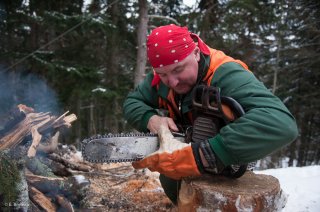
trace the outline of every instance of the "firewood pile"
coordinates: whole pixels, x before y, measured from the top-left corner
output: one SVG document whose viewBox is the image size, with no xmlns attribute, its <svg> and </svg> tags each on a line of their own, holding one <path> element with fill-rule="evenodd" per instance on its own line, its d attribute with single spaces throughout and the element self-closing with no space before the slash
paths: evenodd
<svg viewBox="0 0 320 212">
<path fill-rule="evenodd" d="M 50 113 L 37 112 L 33 109 L 24 105 L 18 105 L 7 114 L 0 118 L 0 211 L 10 211 L 14 210 L 31 211 L 128 211 L 171 211 L 175 209 L 161 188 L 157 175 L 146 171 L 137 171 L 133 169 L 130 163 L 108 164 L 92 164 L 83 160 L 80 152 L 75 146 L 60 144 L 61 134 L 78 118 L 73 114 L 64 113 L 60 116 L 54 116 Z"/>
</svg>

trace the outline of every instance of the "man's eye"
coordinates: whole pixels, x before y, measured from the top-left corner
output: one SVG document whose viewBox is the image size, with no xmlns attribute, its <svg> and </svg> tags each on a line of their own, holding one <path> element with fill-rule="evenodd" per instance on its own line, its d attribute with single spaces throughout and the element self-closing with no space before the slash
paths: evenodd
<svg viewBox="0 0 320 212">
<path fill-rule="evenodd" d="M 172 71 L 174 72 L 173 73 L 177 74 L 178 73 L 182 72 L 183 69 L 176 69 Z"/>
</svg>

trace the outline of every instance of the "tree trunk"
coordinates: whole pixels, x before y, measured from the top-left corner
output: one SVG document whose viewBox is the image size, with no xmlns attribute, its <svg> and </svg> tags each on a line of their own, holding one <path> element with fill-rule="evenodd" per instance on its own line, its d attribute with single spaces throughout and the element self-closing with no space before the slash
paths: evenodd
<svg viewBox="0 0 320 212">
<path fill-rule="evenodd" d="M 121 47 L 121 30 L 120 32 L 122 22 L 119 18 L 119 14 L 121 14 L 121 4 L 113 4 L 108 11 L 108 13 L 111 17 L 111 21 L 113 25 L 118 26 L 117 29 L 110 33 L 109 40 L 108 48 L 113 49 L 113 51 L 108 53 L 108 59 L 106 62 L 105 80 L 106 87 L 116 90 L 119 86 L 119 70 L 121 70 L 120 64 L 120 60 L 122 56 Z M 119 113 L 120 104 L 119 101 L 119 96 L 116 95 L 110 98 L 110 104 L 106 104 L 105 111 L 106 116 L 104 117 L 107 121 L 106 124 L 107 124 L 106 128 L 108 132 L 112 132 L 113 133 L 118 132 L 118 124 L 119 120 L 116 118 Z"/>
<path fill-rule="evenodd" d="M 146 64 L 146 41 L 148 22 L 148 4 L 147 0 L 139 0 L 139 24 L 137 34 L 138 42 L 137 40 L 138 49 L 137 56 L 137 60 L 135 72 L 134 86 L 136 87 L 143 79 L 145 74 Z"/>
<path fill-rule="evenodd" d="M 272 93 L 275 94 L 278 86 L 277 83 L 278 85 L 278 71 L 280 68 L 280 52 L 282 48 L 282 44 L 281 40 L 282 38 L 281 36 L 281 32 L 280 35 L 277 41 L 278 42 L 277 49 L 277 54 L 276 61 L 277 65 L 274 70 L 274 75 L 273 82 Z"/>
</svg>

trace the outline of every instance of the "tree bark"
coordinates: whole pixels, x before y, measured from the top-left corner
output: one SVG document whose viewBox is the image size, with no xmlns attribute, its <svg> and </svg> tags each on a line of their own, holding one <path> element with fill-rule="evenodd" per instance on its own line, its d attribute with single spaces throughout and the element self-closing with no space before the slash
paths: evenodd
<svg viewBox="0 0 320 212">
<path fill-rule="evenodd" d="M 139 24 L 137 34 L 138 41 L 137 42 L 138 48 L 135 73 L 134 86 L 136 87 L 143 79 L 145 75 L 146 63 L 146 41 L 148 22 L 148 4 L 147 0 L 139 0 Z"/>
<path fill-rule="evenodd" d="M 52 212 L 56 211 L 56 207 L 55 206 L 51 201 L 51 200 L 46 197 L 45 195 L 35 188 L 34 187 L 30 187 L 29 190 L 29 195 L 32 201 L 37 204 L 40 208 L 48 212 Z"/>
</svg>

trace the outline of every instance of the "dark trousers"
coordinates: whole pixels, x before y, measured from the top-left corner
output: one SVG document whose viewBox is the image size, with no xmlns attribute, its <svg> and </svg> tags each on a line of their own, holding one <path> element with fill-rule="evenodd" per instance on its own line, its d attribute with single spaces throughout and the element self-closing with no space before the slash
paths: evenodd
<svg viewBox="0 0 320 212">
<path fill-rule="evenodd" d="M 175 180 L 165 176 L 165 175 L 160 174 L 160 178 L 159 176 L 160 182 L 163 188 L 165 193 L 168 197 L 173 203 L 173 204 L 177 205 L 178 196 L 181 184 L 181 180 Z"/>
</svg>

